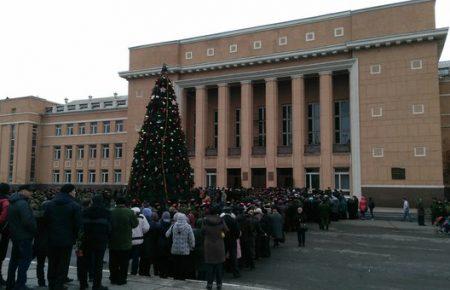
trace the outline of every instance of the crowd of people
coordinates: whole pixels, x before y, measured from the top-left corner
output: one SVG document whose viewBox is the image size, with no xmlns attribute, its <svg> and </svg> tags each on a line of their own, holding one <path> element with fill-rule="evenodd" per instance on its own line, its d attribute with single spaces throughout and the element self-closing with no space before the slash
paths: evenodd
<svg viewBox="0 0 450 290">
<path fill-rule="evenodd" d="M 30 185 L 24 185 L 11 195 L 8 184 L 0 184 L 0 223 L 1 227 L 0 260 L 5 260 L 8 243 L 12 240 L 12 248 L 6 281 L 0 276 L 0 283 L 10 289 L 26 289 L 26 274 L 33 257 L 37 260 L 36 272 L 39 286 L 49 286 L 49 290 L 62 290 L 70 280 L 68 274 L 72 253 L 75 247 L 78 280 L 82 289 L 87 289 L 92 282 L 92 289 L 105 290 L 102 281 L 105 252 L 109 249 L 109 278 L 112 285 L 126 285 L 128 275 L 171 277 L 175 279 L 197 279 L 207 281 L 207 289 L 211 289 L 215 280 L 217 288 L 221 289 L 224 270 L 236 278 L 240 277 L 242 269 L 254 269 L 258 261 L 271 256 L 271 251 L 285 242 L 285 232 L 297 231 L 298 247 L 305 247 L 308 227 L 312 222 L 319 223 L 319 230 L 329 230 L 330 222 L 341 219 L 374 218 L 375 201 L 365 197 L 348 196 L 343 192 L 329 189 L 322 191 L 310 191 L 303 189 L 283 189 L 279 188 L 257 189 L 231 189 L 197 188 L 184 200 L 150 204 L 123 192 L 85 190 L 78 192 L 72 184 L 66 184 L 59 190 L 36 190 Z M 47 280 L 43 270 L 48 259 Z"/>
</svg>

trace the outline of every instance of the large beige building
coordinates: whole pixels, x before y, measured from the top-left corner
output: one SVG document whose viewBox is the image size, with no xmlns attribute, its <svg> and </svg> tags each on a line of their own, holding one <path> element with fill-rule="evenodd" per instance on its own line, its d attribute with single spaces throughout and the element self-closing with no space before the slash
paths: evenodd
<svg viewBox="0 0 450 290">
<path fill-rule="evenodd" d="M 0 180 L 15 183 L 32 181 L 48 184 L 68 181 L 85 184 L 125 184 L 128 176 L 134 147 L 153 85 L 163 63 L 167 63 L 176 89 L 196 186 L 242 186 L 246 187 L 293 186 L 313 188 L 338 188 L 357 195 L 367 194 L 386 204 L 396 202 L 404 195 L 430 197 L 444 195 L 444 169 L 450 163 L 450 100 L 449 63 L 438 61 L 449 29 L 435 27 L 435 0 L 415 0 L 353 11 L 343 12 L 168 42 L 131 47 L 129 70 L 119 73 L 129 84 L 128 97 L 114 97 L 56 104 L 37 98 L 26 98 L 0 101 Z M 97 123 L 97 131 L 92 132 L 91 123 Z M 85 134 L 78 133 L 82 124 L 85 129 Z M 95 145 L 97 156 L 89 153 Z M 79 160 L 79 147 L 85 151 Z M 108 156 L 99 156 L 109 150 Z M 114 153 L 121 151 L 119 159 Z"/>
</svg>

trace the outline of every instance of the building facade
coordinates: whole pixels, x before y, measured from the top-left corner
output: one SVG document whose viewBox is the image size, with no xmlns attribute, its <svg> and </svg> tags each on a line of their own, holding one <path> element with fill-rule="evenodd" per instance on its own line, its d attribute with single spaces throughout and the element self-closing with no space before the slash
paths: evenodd
<svg viewBox="0 0 450 290">
<path fill-rule="evenodd" d="M 33 124 L 43 128 L 37 131 L 37 182 L 49 184 L 65 180 L 66 164 L 74 178 L 80 169 L 86 177 L 95 170 L 97 184 L 102 173 L 121 171 L 121 185 L 127 182 L 132 156 L 152 88 L 163 63 L 167 64 L 176 90 L 196 186 L 230 186 L 259 187 L 292 186 L 314 188 L 337 188 L 356 195 L 365 194 L 372 196 L 382 204 L 395 204 L 403 195 L 428 198 L 444 195 L 445 186 L 444 172 L 450 161 L 450 115 L 448 63 L 438 61 L 449 29 L 435 27 L 435 0 L 415 0 L 353 11 L 348 11 L 181 40 L 131 47 L 129 70 L 118 73 L 129 83 L 128 98 L 122 97 L 127 106 L 119 107 L 113 103 L 111 108 L 89 106 L 95 99 L 60 105 L 32 99 L 43 109 L 36 115 L 19 114 L 26 119 L 26 142 L 29 155 L 33 147 Z M 12 132 L 10 127 L 20 117 L 6 105 L 19 99 L 0 101 L 1 150 L 0 155 L 0 180 L 10 180 Z M 87 151 L 94 144 L 99 152 L 107 144 L 112 152 L 115 144 L 122 144 L 123 156 L 117 161 L 114 157 L 89 159 L 87 154 L 80 163 L 75 157 L 55 159 L 59 147 L 64 153 L 70 145 L 74 153 L 80 145 Z M 76 132 L 82 123 L 87 126 L 97 121 L 99 132 L 88 136 L 56 135 L 57 125 L 64 132 L 72 123 Z M 122 121 L 123 132 L 101 133 L 107 121 L 112 127 L 116 121 Z M 16 169 L 11 182 L 19 183 L 32 174 L 23 169 Z M 32 159 L 16 157 L 13 165 L 28 166 Z M 80 108 L 83 103 L 88 103 L 87 112 Z M 59 181 L 55 176 L 59 169 Z"/>
</svg>

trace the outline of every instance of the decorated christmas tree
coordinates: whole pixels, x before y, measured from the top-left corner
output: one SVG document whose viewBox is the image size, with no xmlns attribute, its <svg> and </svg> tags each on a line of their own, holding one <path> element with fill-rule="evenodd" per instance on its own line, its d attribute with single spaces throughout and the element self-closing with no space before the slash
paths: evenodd
<svg viewBox="0 0 450 290">
<path fill-rule="evenodd" d="M 134 151 L 134 156 L 128 188 L 129 196 L 138 198 L 142 201 L 165 204 L 169 201 L 176 201 L 187 197 L 193 184 L 191 174 L 192 170 L 187 153 L 184 133 L 181 128 L 181 120 L 173 86 L 167 75 L 167 68 L 164 64 L 161 73 L 154 86 L 139 135 L 139 139 Z"/>
</svg>

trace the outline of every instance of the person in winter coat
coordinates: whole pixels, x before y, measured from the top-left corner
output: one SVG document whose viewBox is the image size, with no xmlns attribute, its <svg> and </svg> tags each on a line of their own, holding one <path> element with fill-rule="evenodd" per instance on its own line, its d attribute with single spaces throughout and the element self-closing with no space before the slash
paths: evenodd
<svg viewBox="0 0 450 290">
<path fill-rule="evenodd" d="M 279 246 L 279 242 L 281 242 L 284 240 L 283 229 L 283 218 L 276 208 L 275 207 L 272 209 L 272 213 L 270 216 L 272 224 L 272 234 L 274 241 L 274 247 L 278 247 Z"/>
<path fill-rule="evenodd" d="M 109 210 L 105 208 L 105 203 L 102 194 L 96 194 L 92 200 L 92 205 L 83 211 L 82 215 L 83 221 L 83 229 L 81 235 L 81 249 L 82 253 L 78 253 L 84 256 L 83 260 L 87 263 L 92 261 L 93 273 L 93 290 L 107 290 L 107 288 L 102 285 L 103 261 L 105 253 L 111 234 L 111 214 Z M 87 289 L 88 282 L 87 281 L 89 265 L 83 265 L 80 270 L 80 289 Z"/>
<path fill-rule="evenodd" d="M 144 242 L 144 235 L 149 231 L 150 227 L 146 217 L 140 213 L 140 209 L 135 206 L 132 210 L 136 216 L 138 220 L 138 226 L 132 229 L 132 241 L 131 258 L 132 262 L 131 269 L 131 275 L 137 275 L 138 272 L 139 260 L 141 253 L 142 246 Z"/>
<path fill-rule="evenodd" d="M 360 218 L 363 219 L 365 219 L 365 215 L 367 211 L 367 200 L 365 196 L 362 196 L 359 203 Z"/>
<path fill-rule="evenodd" d="M 13 194 L 9 199 L 8 218 L 11 239 L 13 245 L 8 269 L 7 286 L 8 289 L 29 289 L 26 285 L 28 269 L 32 260 L 32 242 L 37 230 L 36 221 L 28 201 L 32 194 L 32 189 L 30 185 L 22 185 L 17 193 Z M 17 273 L 17 281 L 16 278 L 16 271 Z"/>
<path fill-rule="evenodd" d="M 49 253 L 48 276 L 50 290 L 59 290 L 63 288 L 63 284 L 66 282 L 73 246 L 77 240 L 82 221 L 81 220 L 81 207 L 75 199 L 76 194 L 75 187 L 71 184 L 65 184 L 61 189 L 59 193 L 46 205 L 44 215 L 44 220 L 48 230 Z"/>
<path fill-rule="evenodd" d="M 208 215 L 204 219 L 202 227 L 202 230 L 204 238 L 204 260 L 207 267 L 207 286 L 206 288 L 211 290 L 215 279 L 217 288 L 218 289 L 222 289 L 223 268 L 223 264 L 225 261 L 225 246 L 224 239 L 228 230 L 228 228 L 223 220 L 218 216 L 219 212 L 218 208 L 212 207 Z"/>
<path fill-rule="evenodd" d="M 141 250 L 141 254 L 139 268 L 139 276 L 146 276 L 150 277 L 150 270 L 152 264 L 153 266 L 153 272 L 155 276 L 159 274 L 159 270 L 157 266 L 156 259 L 158 248 L 157 250 L 158 245 L 159 235 L 161 227 L 159 221 L 159 217 L 157 212 L 152 212 L 149 222 L 150 228 L 148 232 L 144 236 L 144 242 Z"/>
<path fill-rule="evenodd" d="M 132 229 L 138 226 L 139 224 L 138 220 L 134 212 L 125 206 L 126 202 L 122 196 L 116 199 L 116 207 L 111 212 L 111 222 L 112 226 L 111 237 L 109 245 L 109 257 L 110 279 L 112 285 L 125 285 L 127 282 L 128 268 L 129 264 L 130 252 L 132 248 Z"/>
<path fill-rule="evenodd" d="M 10 186 L 5 183 L 0 183 L 0 236 L 1 234 L 0 243 L 0 287 L 6 286 L 6 282 L 3 277 L 2 272 L 3 261 L 5 260 L 8 248 L 10 237 L 7 218 L 8 218 L 9 198 Z"/>
<path fill-rule="evenodd" d="M 305 234 L 307 230 L 306 219 L 306 217 L 302 207 L 299 207 L 297 211 L 297 226 L 296 224 L 297 231 L 298 243 L 298 247 L 305 247 Z"/>
<path fill-rule="evenodd" d="M 374 213 L 375 203 L 372 197 L 369 197 L 368 204 L 368 206 L 370 213 L 372 221 L 374 218 Z"/>
<path fill-rule="evenodd" d="M 177 213 L 174 217 L 175 223 L 170 227 L 166 233 L 166 238 L 172 237 L 172 242 L 171 253 L 173 257 L 174 275 L 174 279 L 179 280 L 185 280 L 187 277 L 189 256 L 190 252 L 195 246 L 195 239 L 192 228 L 188 223 L 188 220 L 185 214 L 181 213 Z"/>
<path fill-rule="evenodd" d="M 241 276 L 239 270 L 238 266 L 237 251 L 237 241 L 240 236 L 240 228 L 235 216 L 231 211 L 231 208 L 227 207 L 224 210 L 224 214 L 221 215 L 226 225 L 229 230 L 225 234 L 225 250 L 228 256 L 228 264 L 231 271 L 234 277 L 237 278 Z"/>
<path fill-rule="evenodd" d="M 46 224 L 45 226 L 44 213 L 44 209 L 49 200 L 45 200 L 42 204 L 38 210 L 36 210 L 34 214 L 36 219 L 37 225 L 37 230 L 36 235 L 34 239 L 33 249 L 33 253 L 36 258 L 37 262 L 36 269 L 36 274 L 38 281 L 38 287 L 46 287 L 46 282 L 44 269 L 45 265 L 45 261 L 48 256 L 48 232 Z"/>
<path fill-rule="evenodd" d="M 160 229 L 158 242 L 157 263 L 159 271 L 159 276 L 162 278 L 167 278 L 169 274 L 169 262 L 171 258 L 171 244 L 172 246 L 171 238 L 166 237 L 166 233 L 171 226 L 171 220 L 170 213 L 166 210 L 162 215 L 160 223 Z"/>
<path fill-rule="evenodd" d="M 319 224 L 319 228 L 322 230 L 327 230 L 328 232 L 330 222 L 330 218 L 331 210 L 328 199 L 325 199 L 321 201 L 319 205 L 319 217 L 320 219 Z"/>
</svg>

